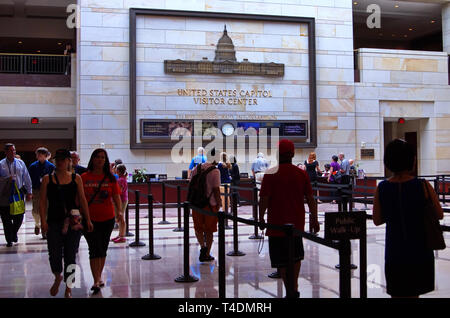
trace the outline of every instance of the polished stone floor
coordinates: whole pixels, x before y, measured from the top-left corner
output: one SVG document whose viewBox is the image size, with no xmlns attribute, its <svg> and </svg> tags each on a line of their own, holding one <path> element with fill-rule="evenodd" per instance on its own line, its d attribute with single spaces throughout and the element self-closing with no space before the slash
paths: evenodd
<svg viewBox="0 0 450 318">
<path fill-rule="evenodd" d="M 107 284 L 98 295 L 92 296 L 89 290 L 93 282 L 89 265 L 87 242 L 82 237 L 77 262 L 81 268 L 78 287 L 73 289 L 73 297 L 79 298 L 94 297 L 130 298 L 142 297 L 191 298 L 218 297 L 218 269 L 217 260 L 210 263 L 199 263 L 198 258 L 198 248 L 192 228 L 190 234 L 190 273 L 200 279 L 195 283 L 177 283 L 173 280 L 183 273 L 183 232 L 172 232 L 176 225 L 176 209 L 168 209 L 167 216 L 171 224 L 161 225 L 157 224 L 161 219 L 160 210 L 156 210 L 154 219 L 155 253 L 161 256 L 161 260 L 145 261 L 140 258 L 148 253 L 148 246 L 136 248 L 127 247 L 134 238 L 128 238 L 128 243 L 118 244 L 111 243 L 104 272 L 104 280 Z M 27 205 L 26 219 L 19 233 L 19 245 L 7 248 L 3 233 L 3 227 L 0 227 L 0 297 L 22 297 L 42 298 L 51 297 L 48 292 L 53 280 L 48 260 L 46 241 L 35 235 L 33 219 Z M 226 297 L 231 298 L 265 298 L 284 297 L 285 293 L 281 280 L 268 278 L 268 274 L 273 272 L 269 261 L 267 238 L 263 241 L 248 239 L 253 232 L 253 226 L 239 225 L 239 249 L 247 254 L 241 257 L 226 257 Z M 305 259 L 302 264 L 299 286 L 302 298 L 339 298 L 339 273 L 334 267 L 338 262 L 338 251 L 304 240 L 305 252 Z M 385 226 L 376 227 L 368 220 L 368 297 L 389 297 L 385 292 L 384 263 L 384 240 Z M 422 297 L 450 297 L 450 248 L 436 253 L 436 290 Z M 141 211 L 141 241 L 147 243 L 148 235 L 148 219 L 144 217 L 147 211 Z M 352 297 L 359 297 L 359 269 L 353 271 L 352 286 Z M 358 241 L 352 241 L 353 264 L 359 265 Z M 232 230 L 226 230 L 226 251 L 232 251 Z M 322 204 L 319 211 L 336 211 L 336 205 Z M 245 218 L 250 218 L 250 207 L 241 207 L 239 213 Z M 134 213 L 130 215 L 131 230 L 134 234 Z M 211 254 L 217 255 L 217 237 Z M 450 246 L 450 234 L 445 234 L 447 245 Z M 450 225 L 450 215 L 444 220 L 444 224 Z M 61 288 L 57 297 L 63 297 L 64 288 Z M 322 227 L 320 236 L 324 236 Z M 116 229 L 112 235 L 118 234 Z M 323 212 L 320 218 L 323 222 Z"/>
</svg>

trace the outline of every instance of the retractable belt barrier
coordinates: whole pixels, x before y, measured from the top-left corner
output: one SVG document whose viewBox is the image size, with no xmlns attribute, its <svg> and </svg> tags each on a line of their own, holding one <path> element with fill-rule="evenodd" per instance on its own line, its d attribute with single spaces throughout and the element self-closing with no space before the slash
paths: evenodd
<svg viewBox="0 0 450 318">
<path fill-rule="evenodd" d="M 181 191 L 188 191 L 188 187 L 183 187 L 182 189 L 181 185 L 174 185 L 163 182 L 166 185 L 162 188 L 163 190 L 163 197 L 164 199 L 162 204 L 166 207 L 176 207 L 177 209 L 177 218 L 178 226 L 172 231 L 177 232 L 183 232 L 183 228 L 181 224 L 181 210 L 183 206 L 181 199 Z M 173 204 L 167 204 L 165 201 L 165 195 L 166 187 L 169 188 L 176 189 L 177 193 L 177 203 Z M 163 221 L 158 224 L 168 224 L 168 222 L 166 223 L 161 223 L 166 220 L 165 219 L 165 208 L 163 208 Z"/>
<path fill-rule="evenodd" d="M 218 217 L 218 230 L 219 284 L 219 298 L 226 298 L 225 263 L 225 219 L 231 219 L 236 224 L 238 222 L 259 227 L 269 228 L 274 230 L 283 231 L 288 238 L 289 249 L 287 274 L 289 285 L 287 288 L 287 297 L 291 298 L 295 297 L 296 292 L 292 283 L 294 275 L 294 236 L 300 236 L 319 244 L 338 250 L 340 267 L 339 272 L 339 292 L 341 298 L 351 298 L 351 275 L 350 258 L 351 254 L 350 245 L 350 240 L 334 241 L 329 240 L 295 229 L 293 224 L 277 225 L 258 222 L 245 219 L 220 211 L 216 213 L 193 206 L 188 202 L 184 202 L 184 209 L 184 271 L 183 275 L 175 279 L 176 282 L 194 282 L 199 280 L 190 274 L 189 267 L 189 210 L 191 209 L 201 214 Z M 361 272 L 366 271 L 366 266 L 361 266 Z M 367 285 L 365 279 L 363 285 Z M 234 207 L 237 202 L 233 202 Z M 366 294 L 361 291 L 361 295 Z"/>
</svg>

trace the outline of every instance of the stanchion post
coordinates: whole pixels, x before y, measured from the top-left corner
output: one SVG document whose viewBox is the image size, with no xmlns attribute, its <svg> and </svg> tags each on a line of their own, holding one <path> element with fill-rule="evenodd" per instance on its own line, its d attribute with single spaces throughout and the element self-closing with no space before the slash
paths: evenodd
<svg viewBox="0 0 450 318">
<path fill-rule="evenodd" d="M 233 191 L 232 195 L 231 206 L 232 204 L 233 224 L 233 251 L 232 251 L 226 254 L 229 256 L 243 256 L 246 254 L 240 251 L 239 252 L 238 246 L 239 242 L 238 241 L 238 232 L 237 211 L 237 193 Z"/>
<path fill-rule="evenodd" d="M 178 221 L 178 227 L 173 230 L 175 232 L 183 232 L 184 230 L 182 226 L 181 225 L 181 186 L 179 185 L 177 185 L 177 203 Z"/>
<path fill-rule="evenodd" d="M 443 205 L 446 206 L 446 186 L 445 175 L 442 175 L 442 189 L 443 201 Z"/>
<path fill-rule="evenodd" d="M 161 221 L 157 224 L 162 224 L 160 225 L 166 224 L 170 224 L 170 222 L 166 221 L 166 189 L 164 180 L 161 184 L 162 190 L 162 221 Z"/>
<path fill-rule="evenodd" d="M 140 227 L 139 223 L 140 213 L 140 192 L 139 190 L 135 190 L 135 233 L 136 231 L 135 241 L 129 244 L 130 247 L 140 247 L 145 246 L 145 243 L 144 243 L 140 241 Z"/>
<path fill-rule="evenodd" d="M 190 207 L 189 209 L 189 205 L 188 201 L 183 203 L 184 223 L 184 271 L 183 275 L 175 279 L 175 282 L 183 283 L 188 282 L 197 282 L 198 278 L 195 277 L 190 275 L 189 266 L 189 213 Z"/>
<path fill-rule="evenodd" d="M 285 224 L 285 232 L 287 237 L 288 257 L 288 264 L 286 274 L 286 294 L 287 298 L 296 298 L 296 293 L 294 279 L 295 276 L 294 271 L 294 224 Z"/>
<path fill-rule="evenodd" d="M 225 265 L 225 219 L 224 212 L 218 211 L 218 241 L 219 263 L 219 298 L 226 298 L 226 294 Z"/>
<path fill-rule="evenodd" d="M 149 243 L 148 241 L 149 247 L 149 254 L 146 255 L 141 258 L 144 260 L 154 260 L 161 259 L 161 256 L 154 254 L 154 243 L 153 222 L 153 196 L 152 194 L 148 194 L 148 212 L 149 226 L 148 224 L 149 230 Z"/>
<path fill-rule="evenodd" d="M 228 214 L 229 212 L 230 207 L 229 206 L 229 197 L 230 199 L 229 190 L 229 186 L 228 184 L 224 184 L 224 190 L 225 208 L 225 213 Z M 228 230 L 232 229 L 232 228 L 228 223 L 228 218 L 226 218 L 225 223 L 225 229 Z"/>
<path fill-rule="evenodd" d="M 129 231 L 129 205 L 127 204 L 125 212 L 126 231 L 124 232 L 126 232 L 125 236 L 130 237 L 134 236 L 134 234 Z"/>
<path fill-rule="evenodd" d="M 362 232 L 360 240 L 360 298 L 366 299 L 367 297 L 367 231 L 366 222 L 363 222 Z"/>
<path fill-rule="evenodd" d="M 350 250 L 350 240 L 341 240 L 339 243 L 340 247 L 339 248 L 339 288 L 340 298 L 351 298 L 351 275 L 350 262 L 351 264 L 350 257 L 351 257 Z"/>
<path fill-rule="evenodd" d="M 253 218 L 254 222 L 258 223 L 258 188 L 255 186 L 253 189 Z M 256 223 L 254 226 L 254 233 L 253 235 L 248 238 L 250 239 L 260 239 L 263 237 L 258 234 L 258 227 Z"/>
</svg>

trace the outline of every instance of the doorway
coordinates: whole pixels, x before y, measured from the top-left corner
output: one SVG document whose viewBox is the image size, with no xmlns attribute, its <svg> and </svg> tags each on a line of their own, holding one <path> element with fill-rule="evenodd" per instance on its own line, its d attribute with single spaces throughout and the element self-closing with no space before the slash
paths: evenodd
<svg viewBox="0 0 450 318">
<path fill-rule="evenodd" d="M 384 118 L 384 146 L 383 153 L 384 155 L 384 150 L 389 142 L 397 138 L 402 139 L 409 143 L 414 147 L 415 153 L 417 160 L 413 173 L 415 177 L 419 174 L 421 161 L 420 160 L 420 146 L 421 120 L 425 121 L 428 119 L 408 119 L 403 123 L 399 123 L 397 118 Z M 392 176 L 392 174 L 385 166 L 385 177 L 387 178 Z"/>
</svg>

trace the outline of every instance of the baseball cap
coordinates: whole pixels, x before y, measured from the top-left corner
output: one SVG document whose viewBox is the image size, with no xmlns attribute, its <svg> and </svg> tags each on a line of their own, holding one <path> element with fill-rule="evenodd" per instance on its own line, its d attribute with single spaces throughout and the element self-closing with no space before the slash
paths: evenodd
<svg viewBox="0 0 450 318">
<path fill-rule="evenodd" d="M 284 139 L 280 141 L 278 145 L 279 147 L 279 154 L 282 155 L 292 154 L 294 157 L 295 149 L 293 142 L 287 139 Z"/>
<path fill-rule="evenodd" d="M 70 160 L 71 156 L 70 151 L 69 151 L 66 149 L 58 149 L 55 154 L 54 157 L 54 159 L 64 159 L 69 158 Z"/>
</svg>

